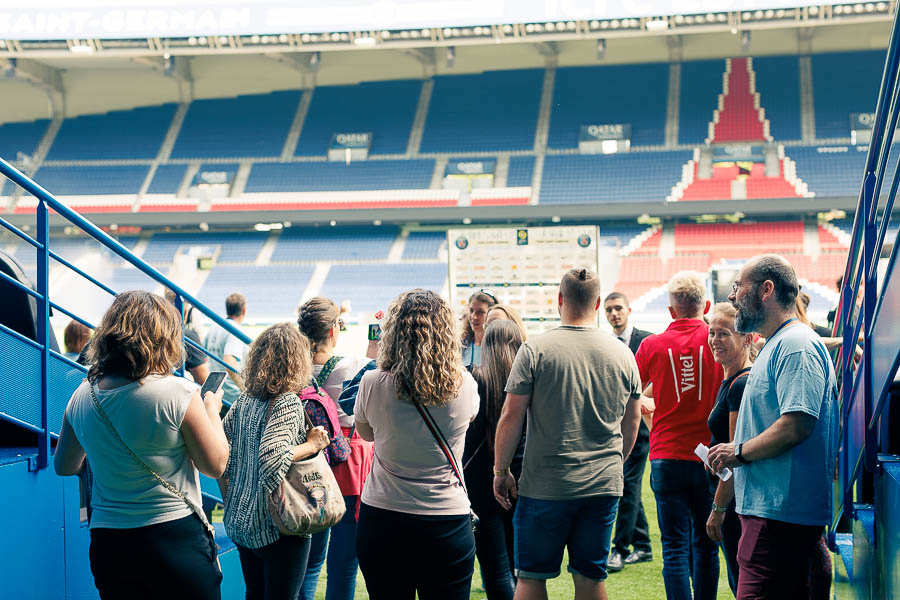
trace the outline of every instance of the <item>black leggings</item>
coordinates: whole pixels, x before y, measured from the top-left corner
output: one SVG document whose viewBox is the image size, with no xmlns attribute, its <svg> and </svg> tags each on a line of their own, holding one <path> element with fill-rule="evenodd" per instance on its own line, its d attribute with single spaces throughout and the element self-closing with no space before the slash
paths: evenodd
<svg viewBox="0 0 900 600">
<path fill-rule="evenodd" d="M 95 584 L 102 599 L 181 597 L 205 600 L 219 600 L 222 575 L 218 566 L 216 553 L 202 524 L 197 516 L 193 514 L 176 520 L 138 528 L 123 529 L 97 528 L 91 530 L 90 562 Z"/>
<path fill-rule="evenodd" d="M 296 600 L 304 579 L 310 547 L 310 538 L 302 536 L 282 535 L 277 541 L 257 549 L 250 549 L 237 545 L 246 588 L 246 600 Z"/>
<path fill-rule="evenodd" d="M 417 592 L 419 600 L 465 600 L 469 598 L 475 558 L 475 544 L 469 515 L 449 516 L 430 516 L 414 515 L 385 510 L 362 504 L 358 521 L 357 549 L 359 564 L 366 582 L 370 600 L 412 600 Z"/>
</svg>

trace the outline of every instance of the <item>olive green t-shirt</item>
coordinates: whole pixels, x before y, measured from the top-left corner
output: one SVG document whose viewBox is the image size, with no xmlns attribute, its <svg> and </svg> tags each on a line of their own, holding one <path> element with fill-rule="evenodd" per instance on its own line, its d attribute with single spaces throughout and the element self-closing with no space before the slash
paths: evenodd
<svg viewBox="0 0 900 600">
<path fill-rule="evenodd" d="M 593 327 L 560 326 L 524 343 L 519 349 L 505 388 L 508 393 L 532 397 L 528 409 L 525 457 L 518 490 L 521 495 L 536 499 L 559 500 L 597 496 L 621 496 L 623 488 L 622 450 L 623 442 L 621 427 L 627 401 L 641 394 L 641 381 L 635 360 L 629 348 L 618 339 Z"/>
</svg>

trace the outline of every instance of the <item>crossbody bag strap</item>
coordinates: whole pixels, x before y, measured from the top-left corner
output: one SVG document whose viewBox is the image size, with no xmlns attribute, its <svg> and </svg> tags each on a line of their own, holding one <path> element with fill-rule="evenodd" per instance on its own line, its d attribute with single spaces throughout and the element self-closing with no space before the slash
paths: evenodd
<svg viewBox="0 0 900 600">
<path fill-rule="evenodd" d="M 426 407 L 413 398 L 412 402 L 419 412 L 440 449 L 449 463 L 451 469 L 462 486 L 465 493 L 468 494 L 464 479 L 453 452 L 437 424 Z"/>
<path fill-rule="evenodd" d="M 337 364 L 344 357 L 333 355 L 324 364 L 319 374 L 314 378 L 320 387 L 324 387 L 328 378 L 329 378 Z"/>
<path fill-rule="evenodd" d="M 145 470 L 149 473 L 168 491 L 179 498 L 196 514 L 207 529 L 212 530 L 212 527 L 208 521 L 204 512 L 199 508 L 183 493 L 173 484 L 161 476 L 141 459 L 123 440 L 100 404 L 94 389 L 94 385 L 90 384 L 90 390 L 93 407 L 107 426 L 113 435 L 133 459 Z"/>
</svg>

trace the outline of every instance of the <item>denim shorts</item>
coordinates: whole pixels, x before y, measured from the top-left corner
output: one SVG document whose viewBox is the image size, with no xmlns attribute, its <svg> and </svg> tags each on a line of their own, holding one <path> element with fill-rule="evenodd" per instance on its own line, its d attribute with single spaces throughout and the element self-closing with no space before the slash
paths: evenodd
<svg viewBox="0 0 900 600">
<path fill-rule="evenodd" d="M 607 577 L 607 561 L 609 556 L 612 531 L 615 522 L 619 498 L 614 496 L 598 496 L 568 500 L 544 500 L 519 496 L 514 518 L 515 544 L 515 563 L 518 577 L 532 579 L 551 579 L 559 576 L 564 548 L 568 548 L 568 571 L 596 581 L 604 581 Z"/>
</svg>

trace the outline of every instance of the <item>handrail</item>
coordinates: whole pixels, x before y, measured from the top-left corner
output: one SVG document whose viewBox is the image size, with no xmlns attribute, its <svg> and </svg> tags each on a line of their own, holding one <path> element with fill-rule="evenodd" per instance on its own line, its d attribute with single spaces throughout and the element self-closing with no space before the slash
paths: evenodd
<svg viewBox="0 0 900 600">
<path fill-rule="evenodd" d="M 217 314 L 201 303 L 192 295 L 134 254 L 122 244 L 76 212 L 59 201 L 51 194 L 4 159 L 0 158 L 0 173 L 39 200 L 36 212 L 36 240 L 0 217 L 0 225 L 32 246 L 37 250 L 37 290 L 33 290 L 1 272 L 2 279 L 36 299 L 38 312 L 36 316 L 37 334 L 34 343 L 40 351 L 41 390 L 40 395 L 40 426 L 28 425 L 28 429 L 38 434 L 38 469 L 46 468 L 49 463 L 51 434 L 49 430 L 49 416 L 48 383 L 50 348 L 50 312 L 53 308 L 89 327 L 94 328 L 87 321 L 78 317 L 50 299 L 49 288 L 49 259 L 53 259 L 90 281 L 108 293 L 115 295 L 115 291 L 75 266 L 50 249 L 49 222 L 49 211 L 52 210 L 146 275 L 175 293 L 175 306 L 183 316 L 184 301 L 190 302 L 202 314 L 244 343 L 250 344 L 250 338 L 233 323 Z M 236 369 L 197 344 L 185 337 L 187 344 L 196 347 L 231 371 Z M 20 423 L 19 419 L 3 414 L 4 419 Z M 179 374 L 183 374 L 183 364 L 179 369 Z"/>
</svg>

